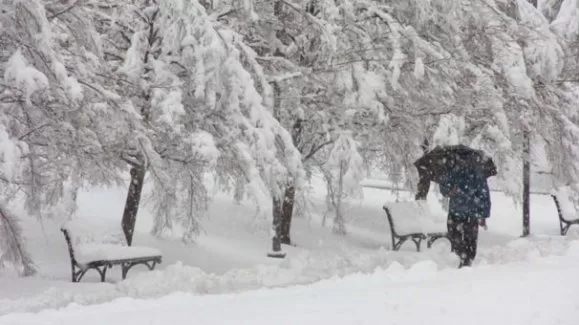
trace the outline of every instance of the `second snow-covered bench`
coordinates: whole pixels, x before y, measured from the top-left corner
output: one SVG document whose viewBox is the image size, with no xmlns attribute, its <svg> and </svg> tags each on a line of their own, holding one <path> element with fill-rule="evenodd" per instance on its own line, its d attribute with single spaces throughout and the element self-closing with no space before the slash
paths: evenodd
<svg viewBox="0 0 579 325">
<path fill-rule="evenodd" d="M 559 218 L 560 226 L 560 232 L 562 236 L 565 236 L 572 225 L 579 225 L 579 214 L 573 202 L 572 197 L 572 191 L 568 186 L 564 186 L 556 189 L 551 194 L 552 199 L 553 199 L 556 206 Z"/>
<path fill-rule="evenodd" d="M 63 233 L 67 243 L 71 261 L 72 277 L 72 282 L 79 282 L 88 270 L 95 269 L 99 274 L 103 283 L 105 281 L 107 269 L 111 268 L 115 265 L 121 265 L 122 279 L 125 279 L 129 269 L 138 264 L 143 264 L 147 266 L 149 270 L 153 270 L 157 264 L 162 262 L 162 255 L 160 251 L 154 248 L 134 246 L 128 246 L 124 235 L 120 226 L 113 227 L 77 219 L 68 222 L 60 228 Z"/>
<path fill-rule="evenodd" d="M 447 227 L 445 219 L 433 213 L 428 206 L 427 201 L 423 200 L 415 200 L 417 201 L 393 202 L 388 202 L 383 207 L 387 215 L 390 227 L 392 240 L 392 247 L 396 252 L 409 238 L 415 243 L 417 251 L 420 251 L 420 245 L 422 240 L 427 240 L 427 245 L 428 249 L 438 238 L 447 238 Z"/>
</svg>

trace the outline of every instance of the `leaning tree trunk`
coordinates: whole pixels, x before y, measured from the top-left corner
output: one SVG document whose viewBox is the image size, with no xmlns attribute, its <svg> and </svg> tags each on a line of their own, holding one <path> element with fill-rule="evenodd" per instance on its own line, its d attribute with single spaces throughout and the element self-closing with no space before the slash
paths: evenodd
<svg viewBox="0 0 579 325">
<path fill-rule="evenodd" d="M 0 269 L 4 262 L 8 262 L 18 268 L 20 273 L 25 276 L 30 276 L 36 274 L 36 267 L 33 262 L 31 257 L 25 247 L 23 232 L 21 227 L 15 215 L 14 215 L 0 204 Z"/>
<path fill-rule="evenodd" d="M 284 198 L 282 206 L 281 211 L 280 239 L 282 244 L 291 245 L 291 239 L 290 234 L 292 218 L 295 200 L 295 187 L 292 185 L 290 185 L 285 188 Z"/>
<path fill-rule="evenodd" d="M 131 246 L 133 237 L 140 200 L 144 183 L 144 180 L 146 171 L 144 167 L 140 166 L 135 166 L 130 169 L 131 181 L 129 187 L 124 211 L 122 221 L 122 228 L 126 238 L 127 244 Z"/>
</svg>

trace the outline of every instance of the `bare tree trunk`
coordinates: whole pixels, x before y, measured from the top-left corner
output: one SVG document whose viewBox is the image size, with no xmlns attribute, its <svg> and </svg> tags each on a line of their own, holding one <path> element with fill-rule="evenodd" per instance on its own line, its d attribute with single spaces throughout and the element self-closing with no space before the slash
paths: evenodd
<svg viewBox="0 0 579 325">
<path fill-rule="evenodd" d="M 426 200 L 429 192 L 430 186 L 430 182 L 431 182 L 429 178 L 421 175 L 419 179 L 419 182 L 417 186 L 417 193 L 415 196 L 415 200 Z M 425 155 L 428 151 L 429 146 L 429 142 L 427 138 L 425 137 L 421 146 L 423 152 Z"/>
<path fill-rule="evenodd" d="M 522 174 L 523 180 L 523 236 L 528 236 L 530 233 L 530 137 L 529 133 L 526 129 L 523 133 L 523 176 Z"/>
<path fill-rule="evenodd" d="M 136 223 L 136 219 L 139 207 L 144 181 L 146 171 L 144 167 L 140 166 L 135 166 L 130 169 L 131 180 L 129 186 L 125 207 L 122 220 L 122 228 L 126 238 L 127 244 L 131 246 Z"/>
<path fill-rule="evenodd" d="M 281 249 L 281 229 L 283 216 L 282 207 L 282 202 L 280 197 L 273 196 L 272 200 L 272 204 L 273 212 L 272 210 L 273 218 L 272 227 L 274 231 L 274 236 L 272 239 L 272 252 L 268 254 L 269 257 L 280 258 L 286 257 L 285 256 Z M 279 121 L 281 121 L 280 117 L 281 101 L 281 88 L 277 82 L 272 82 L 273 92 L 273 109 L 274 117 Z M 278 15 L 281 9 L 281 1 L 276 2 L 274 9 Z"/>
<path fill-rule="evenodd" d="M 336 206 L 336 215 L 334 220 L 334 224 L 333 231 L 338 234 L 345 235 L 346 233 L 345 223 L 343 215 L 342 206 L 343 182 L 343 177 L 345 173 L 345 168 L 343 160 L 340 164 L 338 191 Z"/>
<path fill-rule="evenodd" d="M 272 252 L 268 253 L 268 257 L 277 258 L 285 258 L 285 253 L 281 249 L 281 223 L 282 203 L 279 197 L 273 197 L 273 225 L 274 235 L 272 239 Z"/>
<path fill-rule="evenodd" d="M 426 200 L 430 187 L 430 181 L 431 180 L 426 177 L 420 177 L 417 190 L 417 193 L 415 197 L 415 200 Z"/>
<path fill-rule="evenodd" d="M 291 245 L 291 241 L 290 232 L 294 208 L 296 191 L 295 190 L 295 184 L 288 184 L 285 189 L 284 196 L 282 208 L 281 235 L 281 242 L 284 244 Z M 293 143 L 297 148 L 301 141 L 303 130 L 303 121 L 301 118 L 297 118 L 292 127 L 292 137 Z"/>
<path fill-rule="evenodd" d="M 522 211 L 523 217 L 523 237 L 530 236 L 530 136 L 529 131 L 525 128 L 523 132 L 523 196 L 523 207 Z M 538 8 L 538 0 L 528 0 L 536 8 Z"/>
<path fill-rule="evenodd" d="M 294 206 L 295 200 L 295 188 L 292 184 L 286 187 L 284 197 L 281 210 L 281 230 L 280 239 L 282 244 L 291 245 L 291 241 L 290 232 Z"/>
</svg>

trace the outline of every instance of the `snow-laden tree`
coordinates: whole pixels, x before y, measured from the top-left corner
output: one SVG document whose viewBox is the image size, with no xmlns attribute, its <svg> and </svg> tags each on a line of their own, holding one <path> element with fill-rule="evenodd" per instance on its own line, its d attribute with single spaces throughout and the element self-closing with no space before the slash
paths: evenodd
<svg viewBox="0 0 579 325">
<path fill-rule="evenodd" d="M 405 106 L 401 111 L 411 115 L 407 107 L 413 105 L 413 99 L 423 99 L 432 104 L 447 108 L 458 124 L 454 125 L 463 143 L 484 149 L 494 157 L 500 169 L 499 179 L 502 186 L 513 195 L 521 192 L 521 165 L 524 130 L 550 140 L 564 129 L 572 133 L 572 122 L 562 129 L 561 124 L 568 116 L 562 113 L 562 98 L 569 98 L 572 92 L 562 96 L 561 91 L 570 85 L 558 85 L 567 65 L 570 42 L 562 42 L 554 27 L 531 4 L 524 0 L 504 2 L 480 1 L 455 2 L 440 1 L 424 2 L 391 2 L 370 8 L 393 33 L 401 37 L 391 39 L 392 49 L 388 51 L 394 56 L 398 49 L 398 63 L 403 67 L 411 62 L 409 58 L 414 57 L 414 74 L 405 73 L 402 67 L 397 78 L 402 93 L 407 95 L 395 101 Z M 423 112 L 434 117 L 431 121 L 424 120 L 427 138 L 442 133 L 442 129 L 448 128 L 448 117 L 437 121 L 436 108 L 432 107 Z M 424 94 L 412 91 L 416 89 L 425 89 Z M 411 166 L 408 162 L 401 161 L 400 166 Z M 396 71 L 396 63 L 391 63 L 392 72 Z M 570 23 L 558 22 L 563 26 L 574 26 Z M 565 17 L 570 17 L 571 10 L 567 9 Z M 566 140 L 567 146 L 572 146 L 573 141 Z M 387 89 L 389 95 L 397 93 Z M 545 124 L 545 119 L 555 121 Z M 409 134 L 416 136 L 412 129 Z"/>
<path fill-rule="evenodd" d="M 400 43 L 383 36 L 390 34 L 389 25 L 375 18 L 379 3 L 368 1 L 346 2 L 322 1 L 277 1 L 269 2 L 255 1 L 254 6 L 236 7 L 236 2 L 219 2 L 225 7 L 215 9 L 214 15 L 238 29 L 244 36 L 246 42 L 256 53 L 254 64 L 262 67 L 253 71 L 256 80 L 260 80 L 265 98 L 271 98 L 275 117 L 290 131 L 306 167 L 323 165 L 327 163 L 333 142 L 340 136 L 338 130 L 351 130 L 354 138 L 363 140 L 361 145 L 368 158 L 372 154 L 393 159 L 408 153 L 407 146 L 416 146 L 422 139 L 420 117 L 426 115 L 426 100 L 420 104 L 408 105 L 408 99 L 419 96 L 408 96 L 403 87 L 398 87 L 398 77 L 401 73 L 398 64 L 399 56 L 394 57 L 389 50 Z M 286 186 L 284 202 L 290 209 L 282 209 L 284 224 L 282 238 L 286 243 L 290 242 L 289 231 L 295 192 L 304 194 L 290 182 Z M 412 75 L 422 77 L 418 67 Z M 380 135 L 381 143 L 376 145 L 375 135 Z M 397 136 L 399 141 L 391 141 L 390 136 Z M 250 13 L 243 8 L 252 8 Z"/>
<path fill-rule="evenodd" d="M 36 267 L 33 262 L 31 257 L 25 247 L 23 238 L 24 238 L 19 222 L 15 215 L 10 212 L 3 204 L 0 208 L 0 269 L 7 267 L 14 268 L 21 274 L 25 276 L 29 276 L 36 273 Z"/>
<path fill-rule="evenodd" d="M 334 143 L 327 162 L 323 167 L 328 189 L 326 200 L 328 210 L 333 211 L 335 215 L 333 227 L 334 232 L 342 235 L 346 235 L 345 215 L 348 205 L 354 199 L 360 199 L 362 196 L 362 190 L 360 184 L 365 174 L 363 160 L 357 149 L 358 145 L 352 136 L 352 131 L 342 131 Z"/>
<path fill-rule="evenodd" d="M 577 106 L 579 101 L 579 2 L 571 0 L 564 0 L 560 1 L 539 1 L 539 8 L 545 17 L 542 21 L 556 34 L 564 52 L 564 56 L 559 61 L 560 68 L 558 75 L 553 79 L 537 84 L 535 88 L 541 101 L 543 115 L 538 123 L 537 132 L 546 142 L 547 154 L 552 165 L 552 171 L 556 179 L 556 185 L 572 184 L 579 182 L 579 166 L 577 162 L 579 155 L 579 122 Z"/>
<path fill-rule="evenodd" d="M 293 144 L 301 154 L 301 159 L 305 166 L 311 163 L 313 157 L 322 149 L 331 143 L 329 115 L 315 106 L 321 104 L 316 96 L 321 91 L 320 86 L 328 82 L 323 78 L 318 78 L 313 71 L 313 67 L 319 67 L 322 61 L 331 55 L 333 38 L 326 22 L 316 17 L 304 7 L 297 3 L 284 1 L 257 1 L 249 6 L 237 1 L 223 1 L 213 14 L 243 35 L 246 45 L 244 52 L 252 74 L 265 101 L 272 110 L 274 117 L 291 133 Z M 273 204 L 279 204 L 281 221 L 279 227 L 281 242 L 288 244 L 292 241 L 289 235 L 292 215 L 296 213 L 302 213 L 306 202 L 306 188 L 296 179 L 288 178 L 283 191 L 283 200 Z M 243 193 L 236 191 L 236 197 L 240 197 Z M 310 28 L 302 28 L 306 24 Z"/>
<path fill-rule="evenodd" d="M 24 197 L 26 211 L 37 218 L 48 217 L 67 218 L 74 209 L 76 191 L 83 183 L 90 182 L 97 183 L 115 181 L 120 162 L 115 153 L 116 144 L 124 141 L 120 135 L 125 128 L 126 115 L 115 102 L 119 97 L 103 89 L 104 80 L 95 73 L 100 68 L 95 40 L 91 36 L 91 28 L 81 18 L 65 17 L 59 13 L 67 7 L 61 4 L 38 1 L 3 1 L 0 13 L 0 74 L 2 78 L 0 85 L 0 178 L 3 209 L 7 209 L 7 204 L 19 198 Z M 11 236 L 1 236 L 6 240 L 20 240 L 16 224 L 8 227 L 7 223 L 16 219 L 15 215 L 5 211 L 4 229 L 13 229 Z M 8 247 L 25 247 L 21 244 L 12 242 Z M 20 253 L 11 252 L 8 256 Z"/>
<path fill-rule="evenodd" d="M 460 142 L 490 152 L 499 167 L 499 184 L 514 196 L 521 191 L 520 175 L 526 134 L 542 144 L 559 182 L 579 182 L 579 116 L 576 109 L 579 102 L 579 2 L 575 0 L 541 0 L 536 5 L 525 0 L 337 1 L 324 0 L 172 1 L 137 0 L 124 2 L 112 0 L 82 1 L 3 1 L 0 13 L 0 190 L 4 203 L 24 194 L 27 211 L 37 217 L 72 214 L 76 190 L 85 183 L 116 182 L 129 166 L 131 179 L 122 223 L 130 243 L 146 175 L 152 182 L 156 214 L 154 234 L 179 225 L 188 240 L 199 230 L 198 222 L 206 210 L 208 199 L 205 175 L 216 174 L 221 184 L 235 186 L 237 199 L 247 192 L 255 198 L 261 217 L 273 215 L 278 239 L 288 243 L 294 202 L 305 204 L 302 165 L 336 171 L 336 150 L 347 143 L 358 173 L 365 166 L 380 168 L 414 188 L 417 174 L 412 164 L 429 146 Z"/>
<path fill-rule="evenodd" d="M 273 87 L 273 91 L 263 91 L 272 97 L 273 106 L 278 109 L 276 116 L 293 135 L 295 144 L 301 152 L 305 163 L 314 156 L 317 165 L 326 163 L 330 152 L 329 145 L 339 136 L 337 130 L 350 129 L 353 137 L 360 142 L 360 151 L 370 166 L 381 168 L 395 175 L 410 175 L 402 178 L 411 185 L 416 179 L 412 163 L 422 152 L 421 146 L 426 138 L 430 141 L 439 116 L 450 112 L 468 120 L 468 141 L 477 136 L 489 121 L 501 127 L 504 115 L 502 91 L 496 89 L 495 72 L 488 67 L 492 64 L 474 64 L 469 56 L 481 52 L 478 43 L 467 48 L 465 43 L 481 32 L 472 19 L 485 20 L 473 15 L 482 8 L 464 8 L 445 1 L 376 2 L 359 0 L 351 2 L 319 1 L 289 2 L 285 1 L 255 2 L 253 6 L 235 7 L 235 2 L 227 3 L 230 7 L 216 10 L 216 15 L 241 31 L 247 42 L 258 55 L 255 62 L 265 68 L 253 70 L 266 75 L 255 78 L 267 89 L 267 80 Z M 512 152 L 511 144 L 500 151 L 507 158 Z M 251 8 L 251 12 L 236 17 L 244 8 Z M 499 136 L 510 130 L 499 129 Z"/>
<path fill-rule="evenodd" d="M 109 63 L 109 73 L 116 82 L 116 91 L 129 99 L 128 106 L 142 120 L 142 125 L 125 145 L 123 158 L 131 165 L 131 182 L 122 224 L 129 239 L 132 235 L 146 172 L 152 177 L 156 216 L 153 232 L 157 234 L 177 223 L 184 228 L 185 238 L 189 239 L 199 230 L 198 221 L 206 209 L 208 196 L 204 176 L 215 171 L 220 177 L 241 179 L 256 202 L 261 217 L 272 215 L 271 197 L 281 197 L 280 185 L 288 177 L 301 178 L 301 163 L 289 133 L 274 119 L 265 99 L 258 93 L 259 81 L 255 82 L 249 70 L 260 67 L 252 64 L 253 54 L 238 34 L 222 25 L 206 13 L 205 7 L 195 1 L 135 1 L 101 10 L 95 19 L 103 38 L 110 40 L 103 47 Z"/>
<path fill-rule="evenodd" d="M 500 167 L 499 184 L 512 195 L 518 195 L 522 190 L 521 177 L 524 130 L 551 143 L 559 139 L 559 145 L 551 147 L 553 157 L 563 156 L 558 168 L 568 179 L 574 167 L 563 172 L 562 167 L 573 165 L 575 126 L 565 106 L 575 102 L 575 86 L 569 82 L 577 70 L 573 52 L 577 50 L 576 31 L 576 1 L 565 1 L 555 5 L 565 9 L 556 10 L 551 23 L 529 2 L 522 0 L 504 2 L 479 0 L 455 2 L 441 1 L 376 2 L 372 1 L 359 1 L 349 4 L 357 10 L 332 10 L 333 13 L 351 12 L 351 18 L 345 25 L 356 30 L 356 38 L 362 40 L 368 39 L 370 46 L 360 41 L 358 51 L 349 51 L 345 66 L 353 71 L 354 82 L 337 94 L 351 94 L 350 98 L 360 98 L 356 88 L 358 80 L 372 80 L 371 84 L 361 84 L 367 99 L 378 99 L 386 123 L 376 123 L 376 114 L 368 114 L 375 120 L 354 120 L 364 127 L 356 129 L 364 139 L 361 150 L 395 174 L 414 175 L 412 163 L 420 153 L 421 138 L 426 137 L 432 145 L 437 141 L 432 137 L 448 126 L 448 117 L 455 116 L 461 142 L 488 151 Z M 348 86 L 346 75 L 336 80 Z M 321 1 L 321 8 L 332 6 Z M 553 154 L 563 150 L 567 155 Z M 362 116 L 360 109 L 354 116 Z M 350 42 L 353 48 L 358 43 Z M 415 179 L 407 177 L 413 183 Z M 340 52 L 333 57 L 340 57 Z"/>
<path fill-rule="evenodd" d="M 499 31 L 489 34 L 492 39 L 493 70 L 503 78 L 505 82 L 497 84 L 503 88 L 505 119 L 501 124 L 510 126 L 510 140 L 514 155 L 504 163 L 506 175 L 521 175 L 514 172 L 520 168 L 522 158 L 521 154 L 526 132 L 531 137 L 547 143 L 547 150 L 556 178 L 576 182 L 576 158 L 575 154 L 578 150 L 576 139 L 577 125 L 573 118 L 574 113 L 568 109 L 568 105 L 575 106 L 576 88 L 569 76 L 576 75 L 578 70 L 572 53 L 577 50 L 576 39 L 565 39 L 575 24 L 574 16 L 577 4 L 551 2 L 551 10 L 546 10 L 547 3 L 541 3 L 538 9 L 529 1 L 519 0 L 506 5 L 498 2 L 496 6 L 489 6 L 488 16 L 495 19 L 494 25 L 501 27 Z M 513 178 L 505 184 L 512 193 L 519 193 L 521 181 Z M 551 15 L 554 11 L 556 24 L 552 23 Z"/>
</svg>

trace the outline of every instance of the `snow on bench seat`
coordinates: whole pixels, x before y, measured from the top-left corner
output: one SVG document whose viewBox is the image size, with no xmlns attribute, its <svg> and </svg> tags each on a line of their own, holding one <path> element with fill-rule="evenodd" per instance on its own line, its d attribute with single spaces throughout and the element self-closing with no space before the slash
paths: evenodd
<svg viewBox="0 0 579 325">
<path fill-rule="evenodd" d="M 127 260 L 152 257 L 161 256 L 161 251 L 157 249 L 139 246 L 120 246 L 112 244 L 83 244 L 75 248 L 75 259 L 80 264 L 88 264 L 97 261 L 112 261 Z"/>
<path fill-rule="evenodd" d="M 552 195 L 553 195 L 557 198 L 561 211 L 562 217 L 567 220 L 579 219 L 579 215 L 575 206 L 573 202 L 573 194 L 571 189 L 568 185 L 563 187 L 560 187 L 552 191 Z"/>
<path fill-rule="evenodd" d="M 79 218 L 66 222 L 61 228 L 67 242 L 72 266 L 72 278 L 73 282 L 78 282 L 90 268 L 98 271 L 101 276 L 101 281 L 105 281 L 106 270 L 114 265 L 121 265 L 123 279 L 125 278 L 128 271 L 132 266 L 139 264 L 145 264 L 151 271 L 162 259 L 162 254 L 160 250 L 154 248 L 138 246 L 128 246 L 126 240 L 125 236 L 119 224 L 112 224 L 101 220 L 85 219 Z"/>
<path fill-rule="evenodd" d="M 447 229 L 446 218 L 439 214 L 433 213 L 429 207 L 426 200 L 417 200 L 415 201 L 393 202 L 386 202 L 383 207 L 386 212 L 389 221 L 392 238 L 393 249 L 398 250 L 403 243 L 408 239 L 412 239 L 415 243 L 419 252 L 420 249 L 420 243 L 422 239 L 428 239 L 428 248 L 436 239 L 446 237 Z"/>
<path fill-rule="evenodd" d="M 447 230 L 446 218 L 440 215 L 433 213 L 428 206 L 428 203 L 424 200 L 416 200 L 418 201 L 396 202 L 390 202 L 385 204 L 383 207 L 388 209 L 393 219 L 396 232 L 400 235 L 405 235 L 417 233 L 429 233 L 446 232 Z"/>
</svg>

